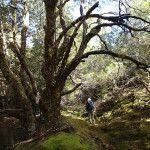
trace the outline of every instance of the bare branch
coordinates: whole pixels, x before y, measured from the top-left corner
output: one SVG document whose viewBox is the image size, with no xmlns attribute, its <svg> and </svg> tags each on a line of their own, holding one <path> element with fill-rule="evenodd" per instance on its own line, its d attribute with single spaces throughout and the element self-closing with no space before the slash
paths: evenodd
<svg viewBox="0 0 150 150">
<path fill-rule="evenodd" d="M 124 19 L 128 20 L 130 18 L 135 18 L 140 20 L 146 23 L 150 23 L 150 22 L 143 19 L 139 17 L 133 16 L 129 14 L 125 14 L 118 16 L 104 16 L 96 14 L 93 14 L 89 15 L 89 17 L 93 17 L 94 17 L 105 20 L 111 21 L 113 23 L 105 23 L 99 24 L 93 28 L 92 29 L 88 35 L 86 35 L 87 39 L 87 41 L 85 37 L 85 40 L 81 42 L 81 44 L 79 50 L 77 54 L 74 58 L 70 64 L 68 64 L 63 72 L 62 76 L 65 80 L 67 77 L 75 68 L 80 62 L 83 58 L 82 57 L 86 58 L 84 57 L 87 55 L 83 54 L 83 53 L 89 40 L 92 37 L 98 34 L 97 32 L 103 27 L 119 26 L 120 27 L 124 29 L 128 29 L 130 32 L 133 31 L 144 31 L 149 32 L 146 27 L 140 28 L 134 28 L 124 23 L 125 22 Z M 113 55 L 111 51 L 110 53 L 106 53 L 106 54 L 111 55 L 115 57 L 127 59 L 133 61 L 137 66 L 138 67 L 146 70 L 149 67 L 144 64 L 139 62 L 132 58 L 128 56 L 127 58 L 125 55 L 125 57 L 118 54 L 117 57 L 115 53 Z M 82 18 L 86 16 L 81 16 L 83 17 L 79 17 L 77 21 L 76 19 L 70 26 L 68 26 L 64 32 L 67 32 L 68 29 L 72 27 L 72 25 L 76 24 L 79 20 L 81 22 L 78 25 L 85 19 Z M 98 51 L 98 53 L 96 52 L 98 54 L 102 54 L 103 52 Z M 87 54 L 90 55 L 90 52 Z M 87 17 L 85 18 L 88 18 L 88 15 Z M 75 31 L 77 29 L 76 27 Z M 61 35 L 60 36 L 61 38 Z M 104 53 L 105 55 L 105 52 Z"/>
<path fill-rule="evenodd" d="M 106 49 L 109 50 L 108 45 L 107 47 L 106 41 L 103 40 L 99 34 L 97 34 L 97 35 L 102 42 L 104 44 Z"/>
<path fill-rule="evenodd" d="M 12 5 L 7 5 L 7 7 L 10 7 L 18 11 L 21 17 L 22 19 L 23 17 L 22 10 L 24 10 L 20 7 L 19 7 Z"/>
<path fill-rule="evenodd" d="M 54 134 L 61 131 L 67 132 L 72 131 L 74 131 L 74 126 L 73 128 L 72 124 L 68 124 L 60 128 L 58 128 L 54 130 L 50 129 L 40 132 L 39 134 L 32 138 L 25 141 L 23 141 L 14 145 L 14 148 L 17 146 L 32 142 L 39 139 L 43 139 L 42 138 L 52 134 Z"/>
<path fill-rule="evenodd" d="M 105 16 L 97 14 L 92 14 L 88 17 L 100 18 L 101 19 L 110 21 L 115 22 L 120 22 L 118 21 L 122 22 L 122 20 L 126 19 L 127 20 L 131 18 L 137 19 L 142 21 L 146 23 L 150 23 L 150 21 L 148 21 L 140 17 L 134 16 L 133 16 L 130 14 L 123 14 L 119 16 Z"/>
<path fill-rule="evenodd" d="M 118 94 L 123 92 L 126 88 L 133 86 L 135 87 L 135 85 L 143 85 L 149 94 L 150 94 L 150 91 L 147 85 L 144 81 L 141 76 L 139 76 L 141 77 L 137 76 L 132 78 L 127 82 L 125 83 L 127 84 L 122 85 L 119 89 L 115 90 L 113 94 L 114 96 L 118 95 Z"/>
<path fill-rule="evenodd" d="M 82 19 L 81 21 L 75 29 L 74 33 L 75 32 L 76 33 L 81 25 L 89 16 L 93 10 L 97 7 L 98 7 L 99 3 L 98 1 L 97 3 L 96 3 L 88 10 L 86 14 Z"/>
<path fill-rule="evenodd" d="M 93 28 L 94 29 L 90 29 L 92 30 L 85 36 L 80 45 L 78 52 L 75 57 L 76 58 L 77 58 L 83 54 L 85 49 L 86 49 L 88 43 L 93 37 L 99 33 L 100 29 L 101 28 L 97 29 Z"/>
<path fill-rule="evenodd" d="M 21 109 L 2 109 L 4 110 L 0 110 L 0 113 L 3 114 L 11 114 L 13 112 L 23 112 L 23 110 Z"/>
<path fill-rule="evenodd" d="M 119 0 L 119 15 L 121 15 L 121 0 Z"/>
<path fill-rule="evenodd" d="M 62 92 L 61 95 L 62 96 L 69 94 L 75 91 L 82 83 L 77 84 L 73 89 L 70 89 L 72 90 Z"/>
<path fill-rule="evenodd" d="M 74 80 L 73 80 L 71 75 L 69 76 L 71 81 L 73 82 L 71 83 L 75 83 Z"/>
<path fill-rule="evenodd" d="M 140 17 L 134 16 L 133 16 L 130 14 L 123 14 L 119 16 L 105 16 L 97 14 L 92 14 L 88 16 L 90 17 L 88 18 L 93 17 L 91 18 L 95 17 L 93 18 L 99 18 L 101 19 L 110 21 L 115 22 L 121 21 L 125 19 L 127 20 L 131 18 L 137 19 L 142 21 L 146 23 L 150 23 L 150 21 L 148 21 Z M 63 31 L 58 38 L 56 42 L 56 44 L 58 44 L 64 35 L 68 30 L 74 26 L 83 19 L 83 17 L 87 16 L 85 15 L 79 17 L 71 23 L 67 28 L 66 26 L 66 30 Z"/>
<path fill-rule="evenodd" d="M 88 17 L 93 10 L 97 7 L 98 7 L 99 2 L 98 4 L 98 2 L 96 3 L 88 10 L 86 14 L 82 19 L 74 30 L 74 31 L 71 37 L 67 47 L 66 46 L 67 50 L 65 52 L 64 58 L 63 58 L 60 69 L 59 70 L 59 75 L 57 76 L 61 76 L 60 75 L 63 71 L 66 65 L 70 52 L 72 45 L 74 41 L 75 36 L 76 38 L 77 32 L 78 31 L 80 27 Z"/>
<path fill-rule="evenodd" d="M 25 71 L 29 77 L 32 87 L 33 92 L 35 95 L 36 96 L 38 91 L 37 88 L 35 80 L 31 72 L 27 66 L 26 62 L 25 61 L 24 56 L 23 58 L 19 51 L 19 47 L 15 44 L 11 42 L 10 45 L 10 46 L 12 50 L 17 56 L 19 60 L 22 67 Z"/>
<path fill-rule="evenodd" d="M 66 79 L 69 74 L 73 71 L 82 60 L 83 59 L 89 57 L 91 55 L 105 54 L 110 55 L 110 56 L 119 58 L 129 60 L 137 65 L 137 68 L 140 68 L 146 71 L 148 71 L 148 68 L 150 68 L 150 65 L 148 65 L 144 63 L 140 62 L 133 58 L 129 56 L 121 54 L 116 53 L 111 51 L 105 50 L 96 50 L 98 51 L 94 51 L 88 52 L 82 55 L 75 59 L 73 59 L 71 63 L 67 65 L 66 70 L 65 68 L 64 73 L 62 77 L 62 78 Z"/>
<path fill-rule="evenodd" d="M 107 54 L 112 56 L 115 57 L 123 59 L 129 60 L 133 62 L 138 66 L 136 67 L 143 69 L 150 68 L 150 66 L 144 63 L 140 62 L 133 58 L 129 56 L 123 54 L 119 54 L 111 51 L 101 50 L 96 51 L 88 52 L 84 54 L 79 58 L 77 59 L 81 59 L 79 60 L 86 58 L 91 55 L 103 54 Z"/>
<path fill-rule="evenodd" d="M 150 32 L 148 29 L 147 31 L 147 27 L 141 28 L 134 28 L 130 26 L 129 26 L 126 24 L 119 22 L 116 22 L 112 23 L 104 23 L 96 26 L 95 29 L 100 29 L 102 27 L 107 27 L 116 25 L 117 26 L 122 27 L 122 26 L 126 28 L 130 31 L 143 31 Z"/>
<path fill-rule="evenodd" d="M 95 3 L 87 12 L 86 15 L 82 16 L 78 18 L 69 25 L 60 35 L 57 40 L 55 46 L 56 44 L 56 48 L 58 46 L 62 38 L 67 31 L 77 23 L 80 22 L 74 31 L 73 35 L 71 36 L 74 36 L 74 33 L 75 35 L 81 25 L 89 16 L 93 10 L 97 7 L 98 7 L 99 2 Z"/>
<path fill-rule="evenodd" d="M 63 16 L 63 9 L 62 11 L 63 7 L 62 0 L 60 0 L 59 10 L 60 22 L 63 30 L 67 29 L 66 28 L 66 24 Z"/>
<path fill-rule="evenodd" d="M 65 0 L 62 6 L 64 7 L 66 3 L 70 1 L 71 0 Z"/>
<path fill-rule="evenodd" d="M 148 27 L 138 28 L 134 28 L 130 26 L 128 26 L 128 25 L 123 23 L 119 23 L 120 25 L 126 27 L 128 29 L 130 30 L 128 31 L 143 31 L 150 32 L 150 30 L 146 30 L 148 29 Z"/>
<path fill-rule="evenodd" d="M 82 37 L 83 41 L 86 35 L 88 26 L 85 20 L 83 23 L 83 33 L 82 35 L 83 39 Z M 84 15 L 83 8 L 83 1 L 81 1 L 80 8 L 80 15 L 83 16 Z"/>
</svg>

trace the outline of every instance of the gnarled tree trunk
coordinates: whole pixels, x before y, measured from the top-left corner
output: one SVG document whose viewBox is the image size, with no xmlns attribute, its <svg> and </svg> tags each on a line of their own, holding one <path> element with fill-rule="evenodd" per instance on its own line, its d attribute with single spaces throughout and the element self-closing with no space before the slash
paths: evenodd
<svg viewBox="0 0 150 150">
<path fill-rule="evenodd" d="M 32 108 L 27 98 L 23 88 L 20 81 L 11 71 L 4 53 L 4 39 L 3 26 L 1 18 L 0 19 L 0 68 L 3 74 L 3 75 L 12 88 L 15 96 L 15 98 L 14 100 L 16 104 L 16 108 L 22 109 L 23 113 L 19 113 L 15 116 L 18 118 L 23 121 L 23 126 L 24 128 L 27 132 L 32 134 L 34 132 L 35 128 L 35 119 L 33 115 Z"/>
<path fill-rule="evenodd" d="M 47 89 L 43 90 L 43 92 L 41 96 L 41 108 L 40 106 L 44 120 L 44 122 L 46 126 L 46 128 L 56 128 L 60 126 L 60 119 L 61 115 L 60 110 L 60 105 L 61 99 L 60 90 L 58 88 L 55 88 L 51 89 Z"/>
</svg>

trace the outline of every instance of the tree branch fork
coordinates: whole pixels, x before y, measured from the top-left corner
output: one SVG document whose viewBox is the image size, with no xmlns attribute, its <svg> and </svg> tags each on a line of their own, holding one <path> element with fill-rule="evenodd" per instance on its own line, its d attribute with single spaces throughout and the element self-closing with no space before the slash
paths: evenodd
<svg viewBox="0 0 150 150">
<path fill-rule="evenodd" d="M 98 51 L 94 51 L 88 52 L 84 54 L 78 58 L 80 61 L 85 58 L 89 57 L 91 55 L 105 54 L 115 57 L 123 59 L 129 60 L 137 65 L 137 68 L 140 68 L 146 70 L 144 69 L 149 69 L 150 67 L 150 65 L 146 64 L 135 59 L 129 56 L 122 54 L 116 53 L 112 51 L 104 50 L 96 50 Z"/>
</svg>

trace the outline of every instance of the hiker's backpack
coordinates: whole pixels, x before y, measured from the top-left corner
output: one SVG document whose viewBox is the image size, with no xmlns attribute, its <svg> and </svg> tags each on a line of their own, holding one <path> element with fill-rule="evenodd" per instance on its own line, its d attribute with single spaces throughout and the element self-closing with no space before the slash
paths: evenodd
<svg viewBox="0 0 150 150">
<path fill-rule="evenodd" d="M 86 107 L 87 112 L 88 111 L 92 111 L 94 108 L 94 106 L 92 100 L 89 104 L 87 100 Z"/>
</svg>

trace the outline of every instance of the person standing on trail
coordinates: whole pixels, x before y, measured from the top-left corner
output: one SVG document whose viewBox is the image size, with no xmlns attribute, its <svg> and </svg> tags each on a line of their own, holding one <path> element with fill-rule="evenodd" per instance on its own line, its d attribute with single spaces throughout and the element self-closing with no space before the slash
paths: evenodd
<svg viewBox="0 0 150 150">
<path fill-rule="evenodd" d="M 88 113 L 90 123 L 94 123 L 95 125 L 94 112 L 94 105 L 91 99 L 92 98 L 88 98 L 88 99 L 86 103 L 86 110 Z"/>
</svg>

